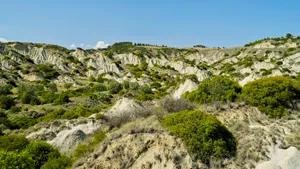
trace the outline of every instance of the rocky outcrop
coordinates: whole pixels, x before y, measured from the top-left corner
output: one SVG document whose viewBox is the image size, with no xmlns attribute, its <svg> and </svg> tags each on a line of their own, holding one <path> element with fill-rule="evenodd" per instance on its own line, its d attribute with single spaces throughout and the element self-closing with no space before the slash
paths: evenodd
<svg viewBox="0 0 300 169">
<path fill-rule="evenodd" d="M 60 151 L 64 152 L 69 150 L 75 147 L 86 138 L 86 134 L 83 131 L 76 128 L 77 129 L 65 130 L 64 130 L 58 133 L 56 137 L 50 141 L 48 143 L 54 146 L 60 150 Z"/>
<path fill-rule="evenodd" d="M 125 97 L 123 98 L 115 103 L 115 104 L 108 112 L 104 113 L 106 115 L 110 117 L 126 117 L 135 118 L 139 117 L 144 116 L 148 113 L 149 113 L 144 106 L 133 99 L 125 98 Z"/>
<path fill-rule="evenodd" d="M 275 153 L 272 156 L 270 161 L 260 164 L 255 168 L 258 169 L 300 169 L 300 153 L 295 147 L 291 147 L 285 150 L 281 149 L 277 149 Z"/>
<path fill-rule="evenodd" d="M 35 140 L 42 140 L 46 141 L 56 147 L 60 150 L 62 151 L 66 151 L 70 150 L 79 144 L 87 135 L 91 135 L 95 133 L 100 129 L 101 129 L 105 128 L 105 124 L 104 126 L 100 121 L 95 121 L 94 117 L 92 115 L 90 118 L 86 118 L 70 120 L 57 120 L 52 122 L 47 125 L 49 126 L 43 126 L 42 128 L 35 132 L 33 132 L 27 136 L 28 139 Z"/>
<path fill-rule="evenodd" d="M 197 83 L 196 83 L 189 79 L 187 79 L 184 83 L 180 85 L 178 89 L 174 92 L 173 97 L 177 99 L 181 97 L 181 95 L 188 91 L 190 92 L 197 89 L 198 86 Z"/>
</svg>

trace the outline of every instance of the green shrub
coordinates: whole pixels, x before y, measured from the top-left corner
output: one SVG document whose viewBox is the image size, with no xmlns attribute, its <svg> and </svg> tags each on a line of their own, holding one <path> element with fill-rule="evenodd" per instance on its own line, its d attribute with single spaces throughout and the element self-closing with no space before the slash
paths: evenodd
<svg viewBox="0 0 300 169">
<path fill-rule="evenodd" d="M 0 148 L 1 150 L 10 151 L 17 151 L 19 152 L 26 148 L 26 147 L 29 143 L 29 141 L 25 138 L 27 137 L 16 135 L 10 135 L 8 136 L 1 136 L 0 139 Z"/>
<path fill-rule="evenodd" d="M 93 143 L 93 144 L 97 144 L 101 142 L 107 137 L 105 133 L 106 132 L 101 131 L 99 132 L 95 134 L 94 134 L 93 138 L 94 136 Z"/>
<path fill-rule="evenodd" d="M 11 90 L 12 88 L 12 86 L 10 85 L 0 85 L 0 95 L 5 95 L 12 94 Z"/>
<path fill-rule="evenodd" d="M 111 103 L 111 99 L 110 99 L 109 95 L 108 95 L 104 93 L 96 93 L 97 100 L 98 100 L 104 103 Z"/>
<path fill-rule="evenodd" d="M 3 95 L 0 95 L 0 109 L 4 109 L 8 110 L 9 109 L 13 106 L 15 105 L 14 99 L 12 97 Z"/>
<path fill-rule="evenodd" d="M 20 116 L 22 117 L 18 117 L 12 120 L 12 123 L 18 128 L 26 129 L 36 124 L 37 124 L 37 120 L 34 118 L 26 116 Z"/>
<path fill-rule="evenodd" d="M 237 82 L 233 81 L 227 77 L 223 76 L 216 76 L 211 79 L 204 79 L 195 91 L 185 93 L 183 96 L 189 100 L 199 104 L 215 102 L 216 101 L 224 102 L 229 101 L 235 101 L 241 91 L 241 88 Z"/>
<path fill-rule="evenodd" d="M 108 89 L 111 94 L 116 94 L 123 89 L 122 84 L 121 84 L 116 81 L 110 81 L 108 85 Z"/>
<path fill-rule="evenodd" d="M 2 130 L 2 128 L 7 129 L 5 128 L 10 129 L 15 129 L 16 127 L 8 118 L 6 114 L 0 109 L 0 125 Z"/>
<path fill-rule="evenodd" d="M 102 84 L 95 84 L 93 87 L 93 91 L 96 92 L 108 91 L 107 90 L 107 89 L 106 85 Z"/>
<path fill-rule="evenodd" d="M 6 169 L 35 169 L 35 167 L 32 159 L 25 153 L 21 153 L 10 151 L 0 150 L 0 164 L 1 168 Z"/>
<path fill-rule="evenodd" d="M 28 90 L 26 88 L 24 92 L 19 92 L 19 95 L 21 103 L 26 104 L 37 105 L 41 104 L 41 100 L 38 97 L 35 90 L 34 89 Z"/>
<path fill-rule="evenodd" d="M 237 143 L 235 138 L 219 120 L 215 116 L 204 113 L 196 110 L 197 111 L 182 111 L 171 115 L 165 118 L 161 121 L 162 125 L 172 132 L 175 135 L 181 138 L 185 143 L 189 152 L 196 158 L 207 164 L 211 158 L 218 159 L 226 158 L 235 155 Z"/>
<path fill-rule="evenodd" d="M 297 108 L 295 101 L 300 99 L 300 86 L 299 82 L 288 77 L 282 77 L 278 76 L 276 77 L 271 77 L 259 79 L 252 82 L 247 83 L 243 88 L 242 93 L 243 96 L 251 105 L 256 106 L 263 112 L 272 117 L 279 118 L 288 113 L 287 112 L 286 108 Z"/>
<path fill-rule="evenodd" d="M 62 117 L 62 118 L 67 119 L 75 119 L 81 117 L 87 117 L 93 114 L 93 113 L 97 113 L 81 105 L 78 106 L 65 113 L 64 114 Z"/>
<path fill-rule="evenodd" d="M 60 157 L 60 154 L 58 150 L 53 148 L 52 146 L 45 142 L 39 141 L 35 141 L 37 142 L 32 142 L 29 144 L 27 146 L 25 150 L 26 153 L 28 153 L 28 157 L 32 159 L 35 166 L 35 168 L 39 168 L 49 160 L 54 159 Z"/>
<path fill-rule="evenodd" d="M 22 108 L 17 106 L 14 106 L 10 108 L 10 113 L 15 113 L 20 112 Z"/>
<path fill-rule="evenodd" d="M 89 77 L 89 81 L 94 82 L 96 81 L 96 78 L 92 75 Z"/>
<path fill-rule="evenodd" d="M 60 119 L 62 119 L 64 114 L 66 111 L 67 110 L 61 109 L 57 109 L 40 118 L 40 121 L 50 121 Z"/>
<path fill-rule="evenodd" d="M 70 102 L 69 97 L 67 93 L 60 93 L 57 98 L 53 101 L 54 104 L 59 105 L 63 104 L 68 103 Z"/>
<path fill-rule="evenodd" d="M 73 83 L 65 83 L 64 86 L 66 89 L 70 89 L 73 85 Z"/>
<path fill-rule="evenodd" d="M 69 158 L 65 156 L 60 156 L 62 157 L 55 158 L 47 161 L 41 168 L 42 169 L 63 169 L 71 167 L 72 163 L 72 160 Z"/>
<path fill-rule="evenodd" d="M 52 92 L 57 92 L 58 91 L 57 86 L 55 83 L 49 83 L 48 85 L 47 83 L 47 88 Z"/>
<path fill-rule="evenodd" d="M 52 79 L 58 77 L 59 75 L 58 71 L 53 68 L 53 66 L 41 64 L 39 64 L 38 67 L 38 71 L 43 74 L 44 78 L 47 79 Z"/>
<path fill-rule="evenodd" d="M 78 145 L 75 150 L 74 152 L 74 156 L 78 158 L 85 155 L 89 152 L 91 151 L 91 147 L 85 144 L 78 144 Z"/>
</svg>

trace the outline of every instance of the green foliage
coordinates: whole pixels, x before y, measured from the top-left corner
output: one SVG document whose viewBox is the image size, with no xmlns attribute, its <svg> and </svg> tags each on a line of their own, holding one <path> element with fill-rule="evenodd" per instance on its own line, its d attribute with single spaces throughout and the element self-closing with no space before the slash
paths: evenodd
<svg viewBox="0 0 300 169">
<path fill-rule="evenodd" d="M 108 89 L 111 94 L 116 94 L 123 89 L 122 84 L 121 84 L 114 80 L 111 80 L 108 84 Z"/>
<path fill-rule="evenodd" d="M 53 101 L 54 104 L 59 105 L 64 104 L 70 102 L 68 94 L 64 92 L 61 93 L 57 95 L 59 96 Z"/>
<path fill-rule="evenodd" d="M 97 144 L 101 142 L 107 137 L 105 133 L 106 132 L 101 131 L 97 133 L 92 137 L 94 137 L 93 142 L 95 144 Z"/>
<path fill-rule="evenodd" d="M 26 116 L 21 116 L 19 117 L 18 117 L 12 120 L 12 123 L 18 128 L 26 129 L 29 128 L 29 127 L 34 125 L 37 124 L 37 120 L 34 118 Z"/>
<path fill-rule="evenodd" d="M 210 158 L 219 159 L 226 158 L 235 155 L 237 143 L 234 137 L 228 130 L 215 116 L 204 113 L 196 110 L 197 111 L 182 111 L 178 113 L 173 114 L 165 118 L 161 121 L 162 125 L 172 132 L 175 135 L 181 138 L 185 143 L 189 152 L 192 153 L 195 158 L 200 160 L 208 165 Z"/>
<path fill-rule="evenodd" d="M 36 142 L 32 142 L 29 144 L 27 146 L 25 150 L 26 153 L 28 153 L 28 157 L 32 159 L 34 164 L 35 168 L 39 168 L 49 160 L 54 159 L 60 157 L 60 154 L 58 150 L 53 148 L 52 146 L 45 142 L 38 141 Z"/>
<path fill-rule="evenodd" d="M 70 167 L 71 167 L 72 161 L 71 159 L 65 156 L 60 156 L 62 157 L 55 158 L 48 161 L 40 168 L 43 169 L 64 169 Z"/>
<path fill-rule="evenodd" d="M 89 109 L 81 105 L 78 106 L 65 113 L 64 114 L 62 117 L 62 118 L 67 119 L 75 119 L 81 117 L 87 117 L 93 114 L 93 113 L 97 113 L 96 112 Z"/>
<path fill-rule="evenodd" d="M 74 152 L 74 156 L 77 158 L 81 157 L 87 154 L 92 152 L 95 147 L 96 146 L 107 138 L 106 134 L 102 131 L 100 131 L 93 136 L 93 141 L 89 144 L 91 145 L 83 144 L 82 143 L 77 146 Z"/>
<path fill-rule="evenodd" d="M 40 121 L 50 121 L 58 119 L 62 119 L 64 114 L 66 111 L 67 110 L 61 109 L 57 109 L 40 118 Z"/>
<path fill-rule="evenodd" d="M 245 67 L 251 67 L 254 63 L 255 57 L 247 56 L 248 57 L 244 57 L 241 61 L 237 63 L 239 65 L 237 66 L 242 66 L 243 65 Z"/>
<path fill-rule="evenodd" d="M 12 88 L 12 86 L 10 85 L 0 85 L 0 95 L 5 95 L 12 94 L 11 90 Z"/>
<path fill-rule="evenodd" d="M 89 81 L 94 82 L 96 81 L 96 78 L 92 75 L 89 77 Z"/>
<path fill-rule="evenodd" d="M 0 109 L 4 109 L 8 110 L 9 109 L 13 106 L 15 105 L 14 99 L 12 97 L 3 95 L 0 95 Z"/>
<path fill-rule="evenodd" d="M 21 103 L 26 104 L 37 105 L 41 103 L 41 102 L 37 94 L 38 93 L 42 92 L 44 89 L 45 88 L 41 85 L 29 85 L 21 83 L 21 84 L 18 85 L 18 96 L 20 99 Z"/>
<path fill-rule="evenodd" d="M 291 33 L 287 33 L 286 36 L 287 39 L 292 39 L 293 37 L 293 35 Z"/>
<path fill-rule="evenodd" d="M 68 89 L 72 87 L 73 85 L 73 83 L 65 83 L 64 86 L 67 90 Z"/>
<path fill-rule="evenodd" d="M 41 103 L 40 99 L 38 97 L 35 92 L 31 91 L 27 92 L 22 93 L 20 99 L 21 103 L 25 104 L 38 105 Z"/>
<path fill-rule="evenodd" d="M 14 106 L 10 108 L 10 113 L 16 113 L 21 111 L 21 107 L 15 106 Z"/>
<path fill-rule="evenodd" d="M 38 67 L 38 71 L 43 74 L 44 78 L 47 79 L 52 79 L 58 77 L 59 75 L 58 71 L 53 68 L 53 66 L 41 64 L 39 64 Z"/>
<path fill-rule="evenodd" d="M 78 145 L 75 150 L 74 152 L 74 156 L 78 158 L 87 154 L 87 153 L 92 151 L 92 148 L 89 146 L 85 144 L 78 144 Z"/>
<path fill-rule="evenodd" d="M 48 83 L 46 87 L 50 90 L 49 91 L 53 92 L 57 92 L 58 90 L 57 89 L 57 85 L 54 83 L 49 83 L 49 85 Z"/>
<path fill-rule="evenodd" d="M 32 159 L 25 153 L 19 153 L 12 151 L 10 151 L 0 150 L 0 164 L 1 168 L 8 169 L 35 169 L 35 167 Z"/>
<path fill-rule="evenodd" d="M 243 88 L 242 93 L 243 96 L 251 105 L 256 106 L 263 112 L 274 118 L 279 118 L 288 113 L 287 112 L 286 108 L 296 108 L 296 104 L 295 101 L 300 99 L 300 86 L 299 82 L 288 77 L 282 77 L 278 76 L 276 77 L 271 77 L 259 79 L 252 82 L 247 83 Z"/>
<path fill-rule="evenodd" d="M 0 124 L 1 128 L 0 129 L 4 128 L 4 129 L 8 128 L 6 129 L 14 129 L 16 128 L 14 124 L 10 121 L 5 113 L 0 109 Z"/>
<path fill-rule="evenodd" d="M 196 90 L 191 92 L 184 93 L 184 97 L 191 101 L 195 102 L 199 104 L 208 103 L 218 101 L 222 102 L 231 101 L 235 101 L 241 91 L 241 88 L 237 82 L 233 81 L 227 77 L 223 76 L 216 76 L 211 79 L 207 79 L 203 80 Z"/>
<path fill-rule="evenodd" d="M 16 135 L 11 135 L 7 136 L 0 136 L 0 148 L 1 150 L 10 151 L 17 151 L 19 152 L 26 148 L 26 147 L 29 143 L 29 141 L 25 138 L 27 137 Z"/>
<path fill-rule="evenodd" d="M 106 91 L 108 90 L 106 86 L 107 85 L 101 84 L 95 84 L 93 87 L 93 91 L 95 92 L 99 92 Z"/>
</svg>

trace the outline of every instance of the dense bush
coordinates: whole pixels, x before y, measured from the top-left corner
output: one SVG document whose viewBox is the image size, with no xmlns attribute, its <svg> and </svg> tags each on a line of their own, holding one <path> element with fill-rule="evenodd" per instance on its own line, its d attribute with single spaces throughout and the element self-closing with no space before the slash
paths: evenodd
<svg viewBox="0 0 300 169">
<path fill-rule="evenodd" d="M 57 86 L 55 83 L 51 83 L 47 84 L 46 88 L 47 87 L 49 91 L 53 92 L 57 92 L 58 91 Z"/>
<path fill-rule="evenodd" d="M 272 77 L 259 79 L 248 83 L 244 86 L 242 91 L 242 95 L 251 105 L 256 106 L 263 112 L 273 117 L 279 118 L 288 113 L 287 112 L 286 108 L 292 108 L 296 109 L 296 101 L 300 99 L 300 83 L 288 77 L 283 77 L 277 76 L 279 77 Z"/>
<path fill-rule="evenodd" d="M 122 84 L 121 84 L 116 81 L 112 81 L 114 80 L 110 81 L 108 85 L 108 89 L 111 94 L 116 94 L 123 89 Z"/>
<path fill-rule="evenodd" d="M 10 113 L 16 113 L 21 111 L 21 107 L 15 106 L 14 106 L 10 108 Z"/>
<path fill-rule="evenodd" d="M 211 79 L 207 79 L 203 80 L 196 90 L 191 92 L 184 93 L 184 97 L 191 101 L 195 102 L 199 104 L 208 103 L 218 101 L 222 102 L 231 101 L 235 101 L 241 91 L 241 88 L 237 82 L 233 81 L 227 77 L 223 76 L 216 76 Z"/>
<path fill-rule="evenodd" d="M 60 156 L 62 157 L 55 158 L 48 161 L 40 168 L 43 169 L 64 169 L 70 167 L 71 167 L 72 162 L 71 159 L 65 156 Z"/>
<path fill-rule="evenodd" d="M 19 128 L 26 129 L 36 124 L 37 124 L 37 120 L 34 118 L 26 116 L 21 116 L 19 117 L 18 117 L 12 120 L 12 124 L 13 123 L 15 127 Z"/>
<path fill-rule="evenodd" d="M 5 95 L 12 94 L 11 90 L 12 88 L 12 86 L 10 85 L 0 85 L 0 95 Z"/>
<path fill-rule="evenodd" d="M 27 146 L 25 150 L 28 154 L 28 158 L 29 156 L 33 161 L 34 164 L 36 168 L 40 168 L 43 164 L 47 162 L 48 160 L 53 159 L 60 157 L 60 154 L 58 150 L 53 148 L 52 146 L 44 142 L 39 141 L 37 142 L 32 142 L 29 144 Z"/>
<path fill-rule="evenodd" d="M 28 155 L 26 152 L 18 153 L 19 152 L 10 151 L 0 150 L 0 164 L 1 168 L 10 169 L 35 169 L 35 167 L 33 161 Z"/>
<path fill-rule="evenodd" d="M 69 97 L 67 93 L 61 93 L 57 95 L 59 96 L 53 101 L 54 104 L 59 105 L 64 104 L 70 102 Z"/>
<path fill-rule="evenodd" d="M 1 136 L 0 139 L 0 148 L 1 150 L 10 151 L 21 151 L 26 148 L 26 147 L 29 143 L 29 141 L 23 136 L 14 135 L 10 135 L 8 136 Z"/>
<path fill-rule="evenodd" d="M 53 148 L 53 147 L 45 142 L 29 142 L 25 137 L 21 136 L 0 136 L 0 164 L 1 168 L 12 169 L 36 169 L 40 168 L 49 169 L 62 169 L 67 167 L 71 165 L 71 161 L 68 157 L 61 156 L 58 150 Z"/>
<path fill-rule="evenodd" d="M 165 118 L 161 121 L 162 125 L 172 132 L 175 135 L 181 138 L 185 143 L 189 152 L 197 159 L 200 159 L 203 163 L 208 163 L 211 158 L 217 159 L 226 158 L 234 155 L 236 151 L 237 142 L 233 135 L 226 128 L 215 116 L 204 113 L 200 111 L 183 111 L 171 115 Z"/>
<path fill-rule="evenodd" d="M 61 109 L 57 109 L 47 114 L 39 119 L 41 121 L 50 121 L 58 119 L 62 119 L 63 116 L 66 111 L 67 110 Z"/>
<path fill-rule="evenodd" d="M 13 106 L 15 105 L 14 99 L 12 97 L 3 95 L 0 95 L 0 109 L 4 109 L 8 110 L 9 109 Z"/>
<path fill-rule="evenodd" d="M 96 112 L 89 109 L 81 105 L 78 106 L 65 113 L 64 114 L 62 117 L 62 118 L 67 119 L 75 119 L 81 117 L 87 117 L 93 114 L 93 113 L 97 113 Z"/>
<path fill-rule="evenodd" d="M 5 129 L 14 129 L 16 128 L 14 124 L 10 121 L 5 113 L 0 109 L 0 130 Z"/>
<path fill-rule="evenodd" d="M 41 100 L 39 98 L 36 94 L 35 92 L 31 91 L 30 92 L 26 92 L 22 93 L 20 99 L 21 103 L 26 104 L 37 105 L 41 104 Z"/>
<path fill-rule="evenodd" d="M 59 76 L 59 74 L 57 70 L 53 68 L 53 66 L 41 64 L 38 65 L 38 70 L 41 74 L 42 72 L 45 79 L 51 79 L 55 78 Z"/>
<path fill-rule="evenodd" d="M 47 92 L 42 95 L 42 103 L 44 104 L 53 103 L 57 105 L 68 103 L 70 101 L 69 98 L 68 94 L 63 92 L 59 94 L 52 92 Z"/>
</svg>

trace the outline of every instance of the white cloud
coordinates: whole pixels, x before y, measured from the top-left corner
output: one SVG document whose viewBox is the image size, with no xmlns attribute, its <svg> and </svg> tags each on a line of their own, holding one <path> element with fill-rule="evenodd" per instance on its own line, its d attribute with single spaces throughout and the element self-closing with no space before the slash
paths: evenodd
<svg viewBox="0 0 300 169">
<path fill-rule="evenodd" d="M 84 45 L 85 44 L 80 44 L 80 47 L 83 47 Z"/>
<path fill-rule="evenodd" d="M 73 49 L 77 47 L 75 44 L 71 44 L 70 47 L 71 48 Z"/>
<path fill-rule="evenodd" d="M 3 38 L 0 38 L 0 42 L 8 42 L 8 40 Z"/>
<path fill-rule="evenodd" d="M 98 41 L 95 47 L 93 48 L 97 49 L 101 48 L 99 49 L 106 48 L 110 45 L 109 44 L 105 44 L 104 41 Z"/>
</svg>

